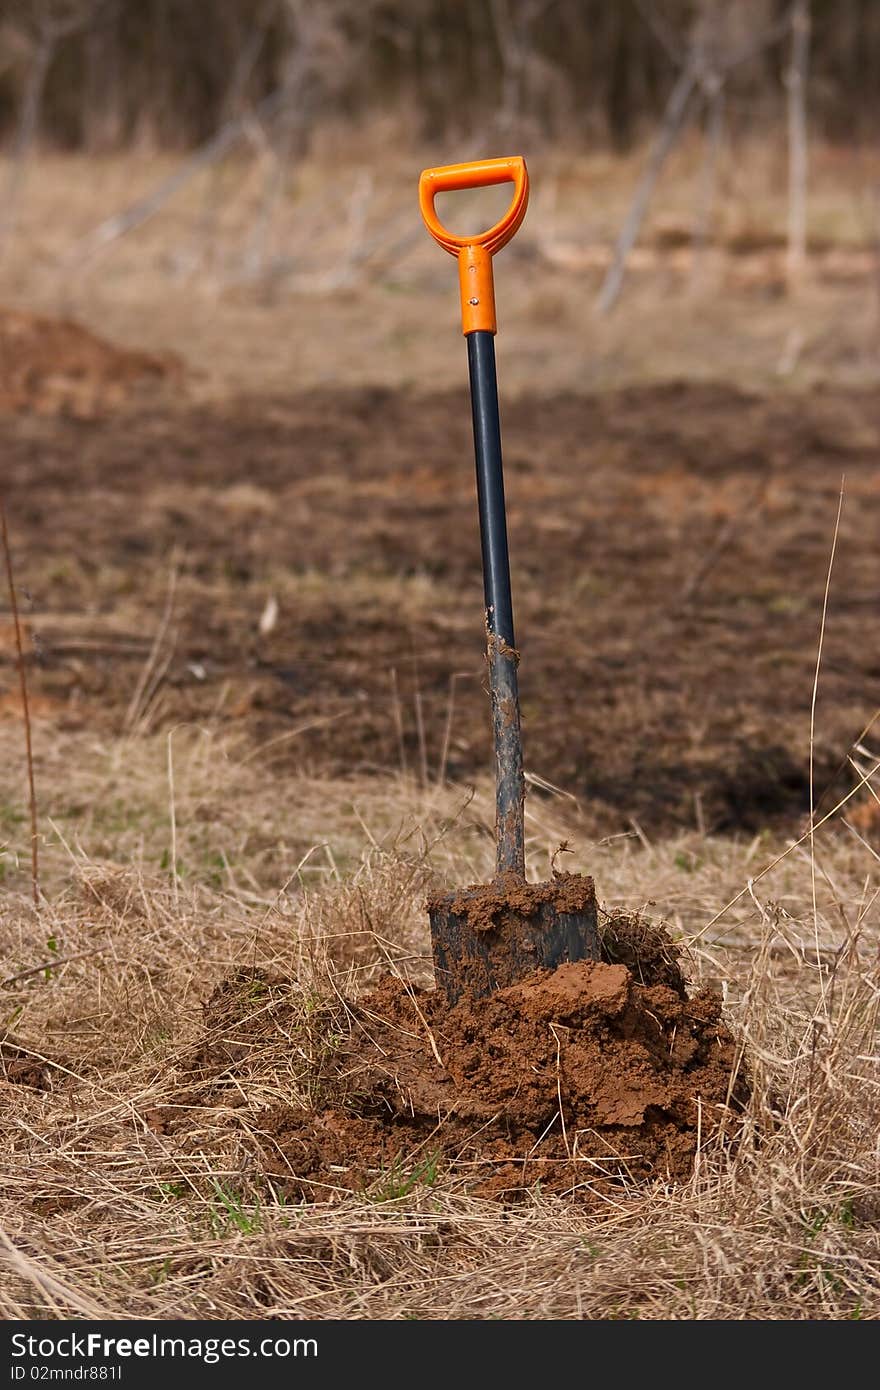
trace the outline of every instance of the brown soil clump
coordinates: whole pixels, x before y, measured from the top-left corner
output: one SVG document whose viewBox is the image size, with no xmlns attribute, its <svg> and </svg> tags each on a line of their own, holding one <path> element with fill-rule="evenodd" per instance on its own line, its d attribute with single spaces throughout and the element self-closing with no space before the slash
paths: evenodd
<svg viewBox="0 0 880 1390">
<path fill-rule="evenodd" d="M 29 412 L 42 415 L 68 414 L 80 419 L 93 419 L 125 401 L 147 384 L 181 376 L 182 364 L 171 354 L 158 355 L 121 348 L 105 341 L 73 321 L 56 319 L 19 310 L 0 309 L 0 412 Z"/>
<path fill-rule="evenodd" d="M 261 1114 L 259 1126 L 268 1174 L 293 1197 L 322 1201 L 343 1190 L 365 1190 L 380 1199 L 404 1195 L 418 1185 L 430 1185 L 442 1171 L 463 1177 L 473 1194 L 510 1200 L 535 1187 L 588 1201 L 621 1184 L 683 1180 L 692 1172 L 697 1145 L 724 1131 L 747 1094 L 746 1081 L 734 1078 L 738 1047 L 721 1017 L 721 999 L 707 990 L 688 996 L 671 953 L 655 953 L 652 979 L 649 934 L 642 932 L 649 944 L 640 960 L 643 984 L 623 962 L 582 961 L 541 972 L 478 1001 L 464 997 L 451 1009 L 442 992 L 419 989 L 391 977 L 351 1008 L 352 1032 L 334 1054 L 322 1078 L 319 1103 L 309 1112 L 279 1103 Z M 615 939 L 620 950 L 622 919 L 618 918 Z"/>
<path fill-rule="evenodd" d="M 461 888 L 455 894 L 433 897 L 427 902 L 428 910 L 438 907 L 463 917 L 472 931 L 481 932 L 499 928 L 510 915 L 529 918 L 539 915 L 543 906 L 550 906 L 559 914 L 577 914 L 595 909 L 595 890 L 592 878 L 571 874 L 558 874 L 554 879 L 539 883 L 526 882 L 514 874 L 505 874 L 488 883 Z"/>
</svg>

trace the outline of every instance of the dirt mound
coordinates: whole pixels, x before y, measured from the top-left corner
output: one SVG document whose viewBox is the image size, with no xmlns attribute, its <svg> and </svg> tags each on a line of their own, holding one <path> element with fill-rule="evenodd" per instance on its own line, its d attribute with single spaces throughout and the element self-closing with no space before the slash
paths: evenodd
<svg viewBox="0 0 880 1390">
<path fill-rule="evenodd" d="M 696 1149 L 724 1129 L 746 1095 L 746 1081 L 734 1078 L 738 1047 L 720 1016 L 720 998 L 708 991 L 687 995 L 670 951 L 655 955 L 655 977 L 641 964 L 644 984 L 622 963 L 584 961 L 537 973 L 480 1001 L 461 999 L 451 1010 L 442 992 L 420 989 L 391 978 L 349 1008 L 350 1033 L 324 1060 L 311 1111 L 279 1103 L 261 1113 L 257 1127 L 268 1175 L 296 1199 L 325 1200 L 342 1191 L 364 1190 L 379 1199 L 399 1196 L 452 1170 L 477 1195 L 511 1200 L 534 1187 L 587 1200 L 620 1183 L 685 1179 L 693 1169 Z M 229 990 L 222 990 L 208 1008 L 211 1019 L 220 1011 L 229 1023 Z M 625 935 L 617 918 L 617 944 Z"/>
<path fill-rule="evenodd" d="M 0 412 L 28 412 L 44 415 L 68 414 L 87 420 L 119 405 L 146 386 L 181 377 L 183 364 L 171 354 L 155 355 L 114 346 L 73 321 L 57 319 L 20 310 L 0 309 Z"/>
</svg>

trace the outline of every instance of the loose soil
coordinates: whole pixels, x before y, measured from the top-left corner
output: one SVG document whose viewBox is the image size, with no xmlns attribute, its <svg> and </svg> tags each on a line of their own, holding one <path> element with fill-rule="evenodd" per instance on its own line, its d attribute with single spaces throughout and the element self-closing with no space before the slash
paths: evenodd
<svg viewBox="0 0 880 1390">
<path fill-rule="evenodd" d="M 406 391 L 352 390 L 188 407 L 170 395 L 160 408 L 127 408 L 96 421 L 0 415 L 6 501 L 32 656 L 31 685 L 41 717 L 76 726 L 169 728 L 187 720 L 239 731 L 247 755 L 314 773 L 397 769 L 464 782 L 492 768 L 469 408 L 465 393 L 419 396 Z M 880 403 L 875 393 L 816 391 L 809 398 L 752 396 L 720 385 L 668 385 L 607 393 L 505 400 L 503 413 L 527 771 L 576 795 L 598 830 L 746 829 L 797 821 L 807 810 L 810 703 L 823 590 L 842 474 L 846 495 L 832 586 L 817 710 L 815 772 L 818 797 L 850 784 L 843 756 L 877 709 L 875 618 L 880 587 Z M 0 713 L 18 713 L 10 642 L 0 643 Z"/>
<path fill-rule="evenodd" d="M 23 411 L 45 415 L 68 414 L 81 419 L 95 419 L 147 388 L 182 378 L 182 363 L 171 353 L 153 354 L 119 347 L 100 338 L 78 323 L 19 310 L 0 308 L 0 413 Z"/>
<path fill-rule="evenodd" d="M 722 1020 L 720 998 L 706 989 L 689 997 L 671 944 L 663 931 L 631 919 L 618 921 L 615 940 L 628 939 L 632 968 L 614 959 L 613 939 L 603 960 L 562 964 L 554 972 L 540 971 L 479 1001 L 463 996 L 451 1010 L 443 994 L 388 977 L 372 992 L 347 1006 L 348 1030 L 325 1045 L 310 1109 L 274 1103 L 257 1119 L 256 1132 L 268 1176 L 291 1198 L 323 1201 L 355 1188 L 381 1199 L 401 1194 L 451 1171 L 476 1195 L 512 1200 L 535 1188 L 595 1201 L 622 1184 L 684 1180 L 692 1172 L 697 1147 L 729 1138 L 747 1089 L 734 1040 Z M 300 1034 L 285 982 L 242 973 L 218 986 L 205 1008 L 206 1039 L 193 1056 L 187 1100 L 205 1103 L 231 1066 L 242 1085 L 256 1044 Z"/>
<path fill-rule="evenodd" d="M 504 873 L 490 883 L 470 886 L 429 900 L 428 909 L 440 907 L 462 918 L 473 933 L 487 933 L 495 929 L 503 929 L 509 917 L 526 918 L 540 915 L 543 908 L 550 907 L 555 913 L 566 914 L 596 913 L 595 887 L 592 879 L 572 874 L 559 873 L 551 880 L 540 883 L 525 882 L 513 873 Z"/>
</svg>

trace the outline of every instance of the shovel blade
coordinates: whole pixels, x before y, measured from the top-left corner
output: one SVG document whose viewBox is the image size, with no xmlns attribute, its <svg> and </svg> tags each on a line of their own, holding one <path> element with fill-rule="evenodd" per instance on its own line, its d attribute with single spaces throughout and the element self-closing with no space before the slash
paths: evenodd
<svg viewBox="0 0 880 1390">
<path fill-rule="evenodd" d="M 470 887 L 429 900 L 428 906 L 436 982 L 453 1005 L 463 994 L 478 998 L 516 983 L 539 969 L 554 969 L 562 963 L 600 958 L 595 888 L 592 878 L 562 873 L 548 883 L 530 884 L 513 875 L 501 875 L 491 884 Z"/>
</svg>

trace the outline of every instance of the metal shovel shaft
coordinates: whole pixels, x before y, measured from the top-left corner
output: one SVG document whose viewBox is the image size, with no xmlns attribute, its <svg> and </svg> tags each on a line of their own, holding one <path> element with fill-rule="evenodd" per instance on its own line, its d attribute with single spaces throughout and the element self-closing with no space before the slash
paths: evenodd
<svg viewBox="0 0 880 1390">
<path fill-rule="evenodd" d="M 468 356 L 473 422 L 488 648 L 488 659 L 496 772 L 496 872 L 525 876 L 524 843 L 524 785 L 517 670 L 518 661 L 514 633 L 494 343 L 493 332 L 477 330 L 466 335 Z"/>
</svg>

